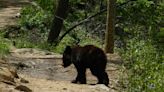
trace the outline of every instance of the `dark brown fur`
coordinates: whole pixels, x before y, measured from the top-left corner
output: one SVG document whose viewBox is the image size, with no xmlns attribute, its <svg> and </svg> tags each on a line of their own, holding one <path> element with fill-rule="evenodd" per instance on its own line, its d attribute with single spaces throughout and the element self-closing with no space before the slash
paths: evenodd
<svg viewBox="0 0 164 92">
<path fill-rule="evenodd" d="M 99 84 L 103 84 L 108 85 L 109 83 L 109 81 L 107 73 L 105 72 L 107 61 L 107 59 L 105 53 L 99 48 L 92 45 L 87 45 L 83 47 L 79 46 L 73 47 L 67 46 L 63 54 L 63 65 L 64 67 L 68 67 L 72 63 L 74 64 L 76 68 L 78 73 L 76 79 L 71 82 L 76 83 L 86 84 L 86 78 L 85 71 L 86 73 L 86 68 L 89 68 L 91 70 L 92 74 L 96 76 L 98 78 L 98 82 Z"/>
</svg>

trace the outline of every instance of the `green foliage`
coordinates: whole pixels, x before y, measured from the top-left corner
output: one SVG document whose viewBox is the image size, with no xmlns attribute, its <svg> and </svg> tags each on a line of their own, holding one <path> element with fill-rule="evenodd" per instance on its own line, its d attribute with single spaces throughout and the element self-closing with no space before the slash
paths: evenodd
<svg viewBox="0 0 164 92">
<path fill-rule="evenodd" d="M 9 53 L 9 47 L 11 44 L 9 43 L 11 42 L 1 37 L 1 34 L 0 36 L 0 57 L 1 57 Z"/>
<path fill-rule="evenodd" d="M 52 47 L 47 43 L 45 42 L 39 43 L 34 43 L 30 42 L 25 39 L 19 40 L 21 39 L 16 39 L 16 47 L 19 48 L 38 48 L 48 50 L 50 51 L 54 48 Z"/>
<path fill-rule="evenodd" d="M 56 2 L 58 1 L 52 0 L 35 0 L 43 10 L 50 11 L 52 14 L 54 12 L 55 8 L 54 6 L 56 6 Z"/>
<path fill-rule="evenodd" d="M 53 51 L 57 53 L 63 53 L 64 50 L 67 45 L 72 46 L 74 44 L 75 40 L 71 37 L 67 35 L 67 36 L 63 38 L 63 40 L 59 43 L 61 44 L 58 44 L 58 47 L 57 45 Z"/>
<path fill-rule="evenodd" d="M 86 32 L 85 28 L 77 27 L 79 28 L 77 28 L 73 31 L 70 33 L 70 36 L 76 40 L 76 42 L 79 41 L 79 43 L 77 44 L 84 46 L 82 45 L 93 44 L 99 47 L 100 45 L 101 47 L 101 43 L 102 44 L 100 39 L 96 36 L 95 36 L 90 33 Z"/>
<path fill-rule="evenodd" d="M 26 29 L 39 28 L 41 32 L 47 31 L 48 29 L 49 26 L 50 28 L 51 21 L 49 20 L 53 20 L 51 18 L 51 14 L 42 10 L 43 9 L 38 9 L 34 6 L 26 6 L 28 7 L 24 7 L 21 11 L 21 13 L 20 26 L 26 28 Z"/>
<path fill-rule="evenodd" d="M 19 48 L 39 48 L 44 49 L 51 50 L 51 46 L 49 46 L 49 45 L 46 41 L 46 35 L 41 33 L 40 33 L 38 29 L 35 29 L 29 32 L 26 32 L 26 34 L 23 34 L 19 37 L 13 39 L 15 42 L 16 47 Z"/>
<path fill-rule="evenodd" d="M 158 42 L 162 42 L 160 43 L 164 42 L 164 28 L 161 28 L 159 32 L 157 33 L 156 37 Z"/>
<path fill-rule="evenodd" d="M 124 60 L 124 66 L 125 66 L 128 73 L 127 80 L 123 80 L 125 83 L 122 84 L 126 84 L 127 92 L 162 92 L 164 89 L 161 85 L 164 85 L 164 77 L 163 79 L 164 71 L 164 66 L 163 55 L 164 51 L 162 43 L 163 38 L 162 37 L 163 32 L 158 29 L 162 29 L 160 23 L 161 25 L 163 17 L 162 14 L 163 4 L 160 3 L 159 2 L 157 6 L 154 1 L 150 0 L 137 0 L 125 5 L 125 7 L 121 7 L 117 9 L 118 15 L 123 16 L 118 24 L 119 25 L 123 28 L 125 32 L 129 32 L 131 36 L 130 38 L 125 38 L 126 44 L 126 49 L 123 51 L 121 51 L 123 60 Z M 119 3 L 123 3 L 127 0 L 119 0 L 118 4 Z"/>
<path fill-rule="evenodd" d="M 157 25 L 161 22 L 162 18 L 162 14 L 163 10 L 164 9 L 163 4 L 159 3 L 159 5 L 156 5 L 153 0 L 137 0 L 135 1 L 131 1 L 131 2 L 127 4 L 122 7 L 117 8 L 117 14 L 118 16 L 122 16 L 122 17 L 119 22 L 118 24 L 122 26 L 124 28 L 129 27 L 129 29 L 133 26 L 138 26 L 143 28 L 139 31 L 144 32 L 142 31 L 146 30 L 150 33 L 152 33 L 148 35 L 154 35 L 154 33 L 156 33 L 156 30 L 159 25 Z M 118 4 L 119 2 L 120 4 L 125 2 L 127 0 L 119 0 Z M 153 14 L 152 12 L 153 10 Z M 135 31 L 134 29 L 133 31 Z M 153 32 L 154 30 L 155 32 Z"/>
<path fill-rule="evenodd" d="M 35 43 L 30 42 L 25 38 L 22 37 L 20 38 L 15 39 L 17 49 L 18 48 L 35 48 L 39 45 L 37 44 L 33 44 Z"/>
<path fill-rule="evenodd" d="M 149 40 L 146 41 L 142 40 L 138 41 L 138 40 L 134 38 L 134 39 L 128 41 L 127 47 L 128 47 L 126 51 L 122 54 L 123 60 L 124 58 L 125 65 L 128 71 L 129 71 L 128 76 L 128 80 L 127 91 L 130 92 L 162 92 L 164 89 L 163 90 L 164 80 L 163 74 L 164 76 L 164 67 L 163 54 L 157 52 L 156 48 L 150 43 L 153 43 Z M 164 50 L 160 50 L 163 51 L 164 51 Z"/>
<path fill-rule="evenodd" d="M 47 42 L 46 43 L 48 32 L 51 24 L 52 16 L 51 12 L 52 13 L 50 9 L 53 5 L 49 6 L 50 7 L 42 6 L 45 8 L 39 8 L 36 6 L 31 5 L 24 7 L 21 11 L 21 18 L 19 22 L 19 24 L 21 27 L 21 29 L 20 29 L 22 32 L 19 37 L 18 37 L 14 39 L 16 43 L 16 47 L 21 48 L 39 48 L 46 49 L 50 50 L 51 48 Z M 51 3 L 44 0 L 37 0 L 38 3 L 42 5 L 44 5 L 44 2 L 49 5 L 49 4 Z M 47 0 L 52 2 L 54 0 Z M 45 11 L 48 9 L 50 11 Z"/>
</svg>

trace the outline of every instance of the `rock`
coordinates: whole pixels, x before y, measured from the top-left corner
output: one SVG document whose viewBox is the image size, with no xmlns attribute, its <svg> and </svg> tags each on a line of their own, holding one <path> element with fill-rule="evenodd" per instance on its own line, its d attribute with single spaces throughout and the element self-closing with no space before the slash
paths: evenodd
<svg viewBox="0 0 164 92">
<path fill-rule="evenodd" d="M 90 86 L 90 87 L 95 89 L 98 90 L 104 90 L 104 92 L 109 92 L 109 87 L 106 86 L 102 84 L 96 84 L 98 85 Z"/>
<path fill-rule="evenodd" d="M 17 75 L 17 70 L 14 68 L 10 66 L 9 69 L 9 70 L 14 77 L 15 78 L 19 78 L 18 73 Z"/>
<path fill-rule="evenodd" d="M 21 78 L 20 82 L 25 83 L 29 83 L 29 81 L 24 79 L 25 78 Z"/>
<path fill-rule="evenodd" d="M 63 90 L 67 90 L 67 88 L 63 88 Z"/>
<path fill-rule="evenodd" d="M 6 64 L 6 61 L 0 59 L 0 64 Z"/>
<path fill-rule="evenodd" d="M 18 18 L 22 17 L 21 16 L 21 15 L 22 14 L 18 13 L 13 17 Z"/>
<path fill-rule="evenodd" d="M 16 69 L 10 66 L 6 61 L 0 60 L 0 82 L 2 82 L 12 85 L 16 85 L 14 78 L 15 80 L 15 78 L 19 78 L 19 75 L 18 77 Z"/>
<path fill-rule="evenodd" d="M 15 78 L 13 74 L 10 72 L 8 68 L 4 67 L 0 67 L 0 81 L 8 84 L 15 84 L 14 78 Z"/>
<path fill-rule="evenodd" d="M 15 68 L 11 66 L 6 62 L 4 60 L 4 63 L 1 59 L 0 62 L 0 68 L 4 71 L 8 71 L 14 76 L 12 77 L 19 78 L 19 75 L 18 77 L 17 72 Z"/>
<path fill-rule="evenodd" d="M 19 69 L 30 68 L 30 65 L 28 65 L 22 62 L 18 62 L 20 63 L 16 64 L 18 70 Z"/>
<path fill-rule="evenodd" d="M 17 90 L 19 90 L 25 92 L 31 92 L 33 91 L 29 88 L 23 85 L 20 85 L 14 88 Z"/>
</svg>

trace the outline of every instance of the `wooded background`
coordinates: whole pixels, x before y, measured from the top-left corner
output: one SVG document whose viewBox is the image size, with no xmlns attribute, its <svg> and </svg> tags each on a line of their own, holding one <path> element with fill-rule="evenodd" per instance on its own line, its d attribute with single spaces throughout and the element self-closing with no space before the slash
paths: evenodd
<svg viewBox="0 0 164 92">
<path fill-rule="evenodd" d="M 17 25 L 8 27 L 1 33 L 0 46 L 0 54 L 9 53 L 9 45 L 12 44 L 18 48 L 39 48 L 44 49 L 58 53 L 62 53 L 64 49 L 67 45 L 73 46 L 74 45 L 81 45 L 92 44 L 97 46 L 103 49 L 107 53 L 118 53 L 122 58 L 123 62 L 123 66 L 128 73 L 129 74 L 127 80 L 121 80 L 122 88 L 123 88 L 130 92 L 163 92 L 164 77 L 161 75 L 164 75 L 164 53 L 164 20 L 164 2 L 161 0 L 33 0 L 33 2 L 25 7 L 21 11 L 21 15 Z M 3 39 L 7 38 L 10 42 Z"/>
</svg>

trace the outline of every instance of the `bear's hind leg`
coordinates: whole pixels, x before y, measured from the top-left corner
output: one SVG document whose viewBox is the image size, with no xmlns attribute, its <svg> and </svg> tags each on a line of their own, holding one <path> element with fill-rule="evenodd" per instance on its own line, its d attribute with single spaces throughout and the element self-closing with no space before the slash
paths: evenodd
<svg viewBox="0 0 164 92">
<path fill-rule="evenodd" d="M 98 80 L 98 83 L 96 84 L 105 84 L 107 86 L 109 83 L 109 79 L 107 73 L 106 74 L 105 70 L 100 69 L 96 68 L 90 68 L 90 69 L 92 73 L 92 74 L 96 76 Z"/>
</svg>

